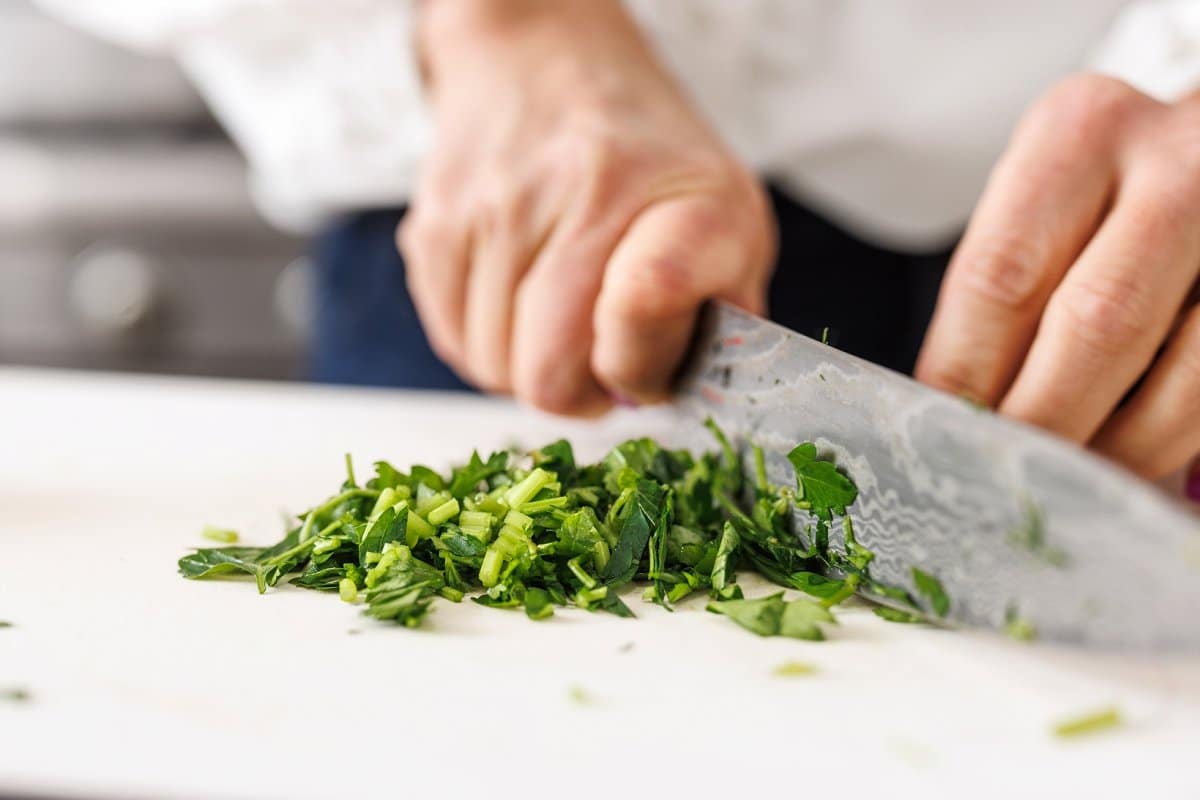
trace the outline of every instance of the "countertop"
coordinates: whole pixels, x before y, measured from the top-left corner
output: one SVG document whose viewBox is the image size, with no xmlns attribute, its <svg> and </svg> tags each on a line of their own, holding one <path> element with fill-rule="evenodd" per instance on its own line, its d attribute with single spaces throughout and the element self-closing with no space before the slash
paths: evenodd
<svg viewBox="0 0 1200 800">
<path fill-rule="evenodd" d="M 284 587 L 260 596 L 244 581 L 185 582 L 174 568 L 207 523 L 238 529 L 245 543 L 272 542 L 281 534 L 281 512 L 300 510 L 341 483 L 343 452 L 352 452 L 362 472 L 377 458 L 445 467 L 471 452 L 517 443 L 532 446 L 566 435 L 588 459 L 629 434 L 662 434 L 673 422 L 665 410 L 623 412 L 598 423 L 570 422 L 527 412 L 503 401 L 458 395 L 88 374 L 0 368 L 0 621 L 0 688 L 26 688 L 27 701 L 0 700 L 0 795 L 261 798 L 424 796 L 624 796 L 803 795 L 817 792 L 1006 795 L 1200 797 L 1200 657 L 1089 652 L 979 633 L 885 623 L 862 606 L 845 608 L 826 643 L 757 638 L 690 601 L 671 614 L 631 597 L 634 621 L 565 609 L 544 623 L 471 604 L 439 603 L 422 630 L 369 621 L 336 597 Z M 1050 730 L 1058 721 L 1115 704 L 1128 721 L 1122 729 L 1077 740 L 1057 740 Z M 789 660 L 813 665 L 815 674 L 782 679 L 772 669 Z"/>
</svg>

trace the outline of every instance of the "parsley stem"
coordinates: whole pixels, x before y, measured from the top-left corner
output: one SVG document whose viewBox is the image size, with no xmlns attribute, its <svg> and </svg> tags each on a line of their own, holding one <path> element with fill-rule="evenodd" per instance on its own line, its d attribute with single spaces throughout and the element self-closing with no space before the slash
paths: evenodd
<svg viewBox="0 0 1200 800">
<path fill-rule="evenodd" d="M 567 563 L 567 567 L 586 589 L 593 589 L 597 584 L 597 580 L 583 568 L 580 563 L 580 557 L 571 558 Z"/>
<path fill-rule="evenodd" d="M 530 500 L 545 486 L 553 481 L 553 476 L 548 472 L 540 468 L 536 468 L 518 483 L 510 488 L 506 494 L 505 498 L 510 508 L 517 508 Z"/>
<path fill-rule="evenodd" d="M 767 477 L 763 448 L 755 444 L 752 449 L 754 461 L 757 488 L 760 495 L 765 496 L 770 493 L 770 486 Z"/>
<path fill-rule="evenodd" d="M 317 517 L 325 515 L 347 500 L 353 499 L 357 497 L 368 497 L 377 498 L 380 491 L 357 488 L 353 488 L 345 491 L 331 498 L 320 506 L 308 512 L 298 538 L 301 543 L 311 537 L 314 524 Z"/>
</svg>

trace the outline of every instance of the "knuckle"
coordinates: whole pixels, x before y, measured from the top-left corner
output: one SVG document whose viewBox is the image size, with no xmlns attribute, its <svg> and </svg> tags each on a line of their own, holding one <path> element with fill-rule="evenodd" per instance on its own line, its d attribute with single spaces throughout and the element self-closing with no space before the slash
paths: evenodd
<svg viewBox="0 0 1200 800">
<path fill-rule="evenodd" d="M 639 154 L 636 143 L 623 141 L 616 133 L 605 129 L 584 128 L 577 126 L 563 135 L 550 182 L 558 191 L 568 195 L 587 227 L 601 228 L 625 223 L 644 202 L 644 182 L 655 164 Z"/>
<path fill-rule="evenodd" d="M 1093 73 L 1080 73 L 1063 79 L 1043 95 L 1031 108 L 1024 120 L 1025 125 L 1049 131 L 1050 135 L 1073 151 L 1081 150 L 1085 152 L 1110 145 L 1118 134 L 1153 101 L 1129 85 L 1117 79 Z"/>
<path fill-rule="evenodd" d="M 397 231 L 397 244 L 407 266 L 419 270 L 425 268 L 434 258 L 434 254 L 446 246 L 450 234 L 446 228 L 432 223 L 428 214 L 420 213 L 408 213 L 401 222 Z"/>
<path fill-rule="evenodd" d="M 567 151 L 569 162 L 577 178 L 583 185 L 591 187 L 596 191 L 609 187 L 623 179 L 626 171 L 626 157 L 623 144 L 617 137 L 603 130 L 584 129 L 571 129 L 565 134 Z"/>
<path fill-rule="evenodd" d="M 483 233 L 488 234 L 514 229 L 523 214 L 526 201 L 526 192 L 521 183 L 510 176 L 498 176 L 485 181 L 479 195 L 475 213 L 477 222 Z"/>
<path fill-rule="evenodd" d="M 1017 313 L 1034 311 L 1043 292 L 1045 255 L 1042 248 L 1027 237 L 1002 237 L 990 239 L 962 253 L 955 266 L 955 281 L 958 287 L 990 304 Z"/>
<path fill-rule="evenodd" d="M 1113 123 L 1122 121 L 1144 108 L 1148 98 L 1130 85 L 1119 79 L 1095 73 L 1079 73 L 1067 77 L 1050 89 L 1039 104 L 1040 109 L 1059 123 L 1075 123 L 1089 125 L 1099 122 Z"/>
<path fill-rule="evenodd" d="M 1190 127 L 1177 129 L 1176 138 L 1169 148 L 1170 156 L 1162 161 L 1160 168 L 1164 177 L 1162 183 L 1171 188 L 1165 194 L 1169 201 L 1169 205 L 1180 210 L 1186 217 L 1187 224 L 1195 225 L 1195 211 L 1200 205 L 1200 116 L 1199 114 Z"/>
<path fill-rule="evenodd" d="M 1137 281 L 1113 278 L 1103 280 L 1081 281 L 1072 286 L 1064 288 L 1058 302 L 1060 312 L 1066 316 L 1080 341 L 1101 356 L 1117 356 L 1131 346 L 1142 342 L 1153 333 L 1155 321 L 1149 296 Z"/>
<path fill-rule="evenodd" d="M 1197 212 L 1200 208 L 1200 180 L 1190 181 L 1178 175 L 1164 172 L 1161 179 L 1154 181 L 1153 199 L 1127 203 L 1126 211 L 1139 239 L 1148 242 L 1172 242 L 1184 237 L 1189 240 L 1195 232 Z"/>
<path fill-rule="evenodd" d="M 692 297 L 694 281 L 689 269 L 683 261 L 670 254 L 661 254 L 649 258 L 639 263 L 636 269 L 627 270 L 613 285 L 610 293 L 608 309 L 617 316 L 645 319 L 660 319 L 678 314 L 681 300 Z"/>
</svg>

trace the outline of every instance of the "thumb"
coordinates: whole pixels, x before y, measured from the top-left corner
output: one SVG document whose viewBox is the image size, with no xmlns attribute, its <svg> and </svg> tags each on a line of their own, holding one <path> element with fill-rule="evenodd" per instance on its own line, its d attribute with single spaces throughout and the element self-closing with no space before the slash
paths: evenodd
<svg viewBox="0 0 1200 800">
<path fill-rule="evenodd" d="M 595 309 L 591 368 L 598 382 L 618 399 L 640 403 L 658 402 L 668 397 L 672 380 L 688 347 L 700 305 L 709 298 L 725 299 L 757 314 L 765 309 L 766 262 L 770 249 L 761 233 L 746 234 L 732 212 L 709 198 L 686 198 L 652 206 L 634 220 L 608 262 Z"/>
</svg>

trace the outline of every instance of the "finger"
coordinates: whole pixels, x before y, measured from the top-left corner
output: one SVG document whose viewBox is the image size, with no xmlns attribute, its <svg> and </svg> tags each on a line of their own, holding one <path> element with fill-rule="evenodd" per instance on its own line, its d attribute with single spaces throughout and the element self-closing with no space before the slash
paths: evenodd
<svg viewBox="0 0 1200 800">
<path fill-rule="evenodd" d="M 1182 323 L 1171 336 L 1165 349 L 1131 399 L 1104 424 L 1091 445 L 1097 451 L 1123 463 L 1146 478 L 1156 479 L 1171 473 L 1183 466 L 1200 452 L 1200 306 L 1194 306 L 1182 317 Z"/>
<path fill-rule="evenodd" d="M 1144 163 L 1126 176 L 1114 210 L 1051 298 L 1035 340 L 1017 378 L 999 407 L 1002 412 L 1081 442 L 1089 440 L 1154 359 L 1200 269 L 1200 227 L 1194 224 L 1200 209 L 1200 189 L 1177 176 L 1177 167 L 1165 159 L 1161 165 Z"/>
<path fill-rule="evenodd" d="M 916 378 L 934 386 L 994 406 L 1008 389 L 1035 335 L 1039 318 L 1053 289 L 1096 230 L 1114 185 L 1112 121 L 1095 122 L 1104 112 L 1105 100 L 1081 101 L 1077 96 L 1108 91 L 1107 83 L 1105 89 L 1081 90 L 1069 85 L 1032 110 L 1019 127 L 1007 152 L 995 168 L 962 242 L 951 261 L 916 368 Z"/>
<path fill-rule="evenodd" d="M 491 392 L 507 392 L 511 390 L 510 368 L 514 297 L 519 282 L 528 270 L 546 235 L 551 220 L 539 219 L 530 202 L 521 197 L 512 197 L 492 205 L 483 214 L 476 236 L 466 293 L 466 311 L 464 324 L 466 365 L 473 381 Z"/>
<path fill-rule="evenodd" d="M 462 374 L 465 361 L 463 330 L 464 301 L 468 263 L 469 235 L 445 221 L 446 215 L 436 216 L 414 208 L 406 216 L 397 231 L 397 243 L 405 262 L 406 283 L 431 346 L 440 358 Z"/>
<path fill-rule="evenodd" d="M 590 365 L 599 382 L 615 396 L 642 403 L 666 400 L 674 374 L 687 349 L 700 305 L 709 298 L 725 299 L 759 314 L 764 310 L 768 252 L 756 231 L 747 236 L 731 218 L 729 210 L 718 207 L 713 200 L 686 199 L 668 201 L 641 213 L 623 237 L 606 268 L 594 318 L 595 339 Z"/>
<path fill-rule="evenodd" d="M 613 403 L 591 374 L 589 358 L 593 337 L 592 315 L 604 268 L 624 226 L 614 218 L 607 221 L 591 221 L 585 213 L 561 224 L 551 236 L 520 284 L 515 297 L 510 374 L 514 394 L 523 402 L 552 413 L 592 417 L 605 412 Z"/>
</svg>

